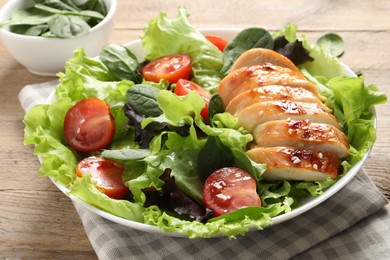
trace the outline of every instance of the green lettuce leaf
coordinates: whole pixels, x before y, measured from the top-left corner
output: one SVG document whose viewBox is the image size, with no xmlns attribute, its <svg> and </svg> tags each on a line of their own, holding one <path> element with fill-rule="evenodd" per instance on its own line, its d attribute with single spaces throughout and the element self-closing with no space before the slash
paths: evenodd
<svg viewBox="0 0 390 260">
<path fill-rule="evenodd" d="M 190 55 L 192 62 L 193 81 L 204 88 L 213 92 L 223 77 L 220 73 L 223 63 L 223 54 L 197 30 L 190 24 L 187 18 L 188 14 L 184 8 L 178 8 L 178 15 L 176 19 L 168 19 L 166 13 L 162 12 L 155 18 L 149 21 L 148 25 L 145 29 L 145 34 L 141 37 L 143 46 L 147 51 L 146 58 L 151 59 L 157 58 L 162 56 L 180 53 Z"/>
<path fill-rule="evenodd" d="M 98 208 L 102 209 L 107 212 L 120 217 L 134 221 L 143 223 L 143 211 L 145 210 L 142 206 L 142 204 L 137 203 L 133 203 L 129 201 L 125 200 L 120 200 L 112 199 L 97 189 L 95 185 L 91 180 L 91 174 L 86 174 L 81 178 L 77 178 L 74 182 L 70 189 L 69 194 L 76 196 L 81 199 L 85 202 L 89 204 Z"/>
</svg>

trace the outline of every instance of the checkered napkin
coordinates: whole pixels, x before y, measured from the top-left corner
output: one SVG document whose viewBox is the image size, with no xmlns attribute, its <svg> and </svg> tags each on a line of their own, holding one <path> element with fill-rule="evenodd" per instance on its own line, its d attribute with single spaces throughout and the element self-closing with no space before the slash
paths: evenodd
<svg viewBox="0 0 390 260">
<path fill-rule="evenodd" d="M 119 225 L 94 214 L 77 204 L 75 205 L 91 243 L 99 259 L 191 259 L 390 259 L 390 208 L 385 197 L 377 190 L 365 172 L 361 170 L 346 186 L 333 196 L 318 206 L 295 218 L 260 231 L 250 232 L 231 241 L 227 238 L 197 239 L 180 238 L 143 232 Z M 19 95 L 19 99 L 25 111 L 35 104 L 44 102 L 53 89 L 57 82 L 50 82 L 42 84 L 29 85 L 22 89 Z"/>
</svg>

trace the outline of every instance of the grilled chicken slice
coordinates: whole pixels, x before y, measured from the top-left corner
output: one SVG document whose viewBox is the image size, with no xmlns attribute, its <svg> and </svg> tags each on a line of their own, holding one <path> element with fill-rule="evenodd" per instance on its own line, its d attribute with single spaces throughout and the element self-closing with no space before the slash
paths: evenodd
<svg viewBox="0 0 390 260">
<path fill-rule="evenodd" d="M 311 149 L 330 152 L 337 154 L 339 158 L 343 158 L 349 155 L 349 145 L 348 140 L 345 134 L 331 125 L 320 123 L 313 123 L 306 120 L 279 120 L 277 121 L 271 121 L 257 126 L 252 133 L 254 138 L 254 145 L 262 147 L 268 147 L 285 146 L 297 148 Z"/>
<path fill-rule="evenodd" d="M 299 72 L 293 71 L 287 68 L 276 66 L 268 63 L 266 64 L 240 68 L 229 73 L 219 84 L 217 91 L 221 96 L 225 106 L 226 107 L 233 98 L 241 93 L 251 89 L 269 85 L 281 85 L 293 87 L 301 87 L 310 91 L 322 100 L 325 100 L 319 93 L 317 86 L 313 83 L 305 79 L 303 75 Z"/>
<path fill-rule="evenodd" d="M 251 89 L 244 92 L 234 97 L 229 103 L 226 107 L 226 111 L 233 115 L 249 106 L 259 102 L 269 101 L 276 100 L 290 100 L 295 101 L 312 103 L 316 103 L 325 111 L 330 113 L 331 109 L 324 105 L 320 99 L 311 92 L 301 87 L 294 87 L 278 85 L 270 85 L 267 86 Z"/>
<path fill-rule="evenodd" d="M 270 121 L 287 119 L 300 120 L 308 120 L 311 122 L 323 123 L 332 125 L 338 129 L 341 129 L 340 125 L 335 117 L 331 114 L 326 112 L 316 103 L 297 102 L 282 100 L 276 101 L 259 102 L 246 108 L 234 115 L 239 119 L 238 124 L 246 129 L 247 131 L 252 133 L 256 126 Z"/>
<path fill-rule="evenodd" d="M 279 66 L 288 68 L 294 71 L 299 72 L 299 70 L 294 64 L 291 60 L 280 54 L 279 53 L 269 49 L 259 48 L 254 48 L 247 51 L 240 55 L 232 66 L 231 71 L 244 67 L 256 65 L 262 65 L 266 63 L 270 63 Z"/>
<path fill-rule="evenodd" d="M 330 152 L 322 152 L 315 150 L 310 150 L 282 147 L 273 147 L 269 148 L 259 147 L 247 151 L 247 155 L 255 162 L 267 165 L 267 169 L 263 175 L 264 179 L 269 181 L 286 180 L 318 181 L 323 180 L 329 177 L 336 178 L 338 174 L 339 159 L 337 154 Z"/>
</svg>

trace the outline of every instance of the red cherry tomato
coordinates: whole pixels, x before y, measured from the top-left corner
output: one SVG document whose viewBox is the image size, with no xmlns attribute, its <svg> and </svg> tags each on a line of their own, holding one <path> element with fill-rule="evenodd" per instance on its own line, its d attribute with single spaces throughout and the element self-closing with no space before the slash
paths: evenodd
<svg viewBox="0 0 390 260">
<path fill-rule="evenodd" d="M 212 35 L 208 35 L 204 37 L 212 43 L 222 52 L 223 52 L 225 48 L 228 44 L 228 42 L 224 39 L 218 36 Z"/>
<path fill-rule="evenodd" d="M 64 135 L 66 140 L 70 146 L 79 151 L 88 152 L 96 151 L 107 146 L 111 142 L 115 132 L 115 127 L 114 120 L 107 103 L 97 98 L 87 98 L 80 101 L 70 109 L 68 111 L 65 117 L 64 124 Z"/>
<path fill-rule="evenodd" d="M 145 65 L 142 70 L 142 73 L 146 80 L 158 83 L 161 79 L 165 79 L 170 83 L 176 83 L 180 78 L 187 79 L 190 77 L 191 71 L 191 60 L 189 56 L 185 54 L 175 54 L 161 57 L 154 60 Z"/>
<path fill-rule="evenodd" d="M 259 196 L 256 192 L 256 182 L 250 174 L 241 169 L 233 167 L 226 167 L 213 172 L 206 180 L 203 191 L 204 202 L 205 206 L 214 210 L 214 216 L 218 216 L 229 213 L 244 207 L 253 206 L 261 206 L 261 201 Z"/>
<path fill-rule="evenodd" d="M 183 79 L 181 79 L 177 81 L 176 86 L 174 92 L 176 95 L 181 96 L 187 95 L 189 92 L 194 91 L 198 92 L 203 98 L 205 102 L 205 106 L 200 113 L 205 120 L 208 121 L 208 109 L 210 98 L 210 93 L 195 83 L 191 81 Z"/>
<path fill-rule="evenodd" d="M 115 199 L 119 199 L 124 197 L 129 191 L 128 187 L 124 185 L 122 178 L 124 170 L 124 165 L 115 161 L 106 158 L 93 156 L 84 159 L 80 161 L 77 167 L 77 176 L 81 177 L 85 174 L 92 174 L 91 181 L 96 183 L 96 187 L 108 196 Z"/>
</svg>

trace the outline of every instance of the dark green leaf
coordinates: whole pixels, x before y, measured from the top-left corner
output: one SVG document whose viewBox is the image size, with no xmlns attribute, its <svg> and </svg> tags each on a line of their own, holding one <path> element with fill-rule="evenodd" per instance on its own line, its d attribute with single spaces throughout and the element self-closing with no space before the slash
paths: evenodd
<svg viewBox="0 0 390 260">
<path fill-rule="evenodd" d="M 37 25 L 14 25 L 10 27 L 10 31 L 11 31 L 14 33 L 25 35 L 34 36 L 40 36 L 49 30 L 48 25 L 46 24 L 41 24 Z"/>
<path fill-rule="evenodd" d="M 71 11 L 79 11 L 80 9 L 75 5 L 74 5 L 72 1 L 53 0 L 45 0 L 38 3 L 53 8 L 60 10 Z"/>
<path fill-rule="evenodd" d="M 89 31 L 90 27 L 84 20 L 79 17 L 75 16 L 56 15 L 51 19 L 50 19 L 48 23 L 50 31 L 53 34 L 57 37 L 62 38 L 69 38 L 78 37 L 84 35 Z"/>
<path fill-rule="evenodd" d="M 103 1 L 101 0 L 89 0 L 80 6 L 80 7 L 85 10 L 92 10 L 100 13 L 105 16 L 107 13 L 107 8 Z"/>
<path fill-rule="evenodd" d="M 223 144 L 220 139 L 216 136 L 209 136 L 205 145 L 200 151 L 198 155 L 197 164 L 197 171 L 202 181 L 205 181 L 209 175 L 213 173 L 216 170 L 225 167 L 230 167 L 234 166 L 235 159 L 232 153 L 230 148 Z"/>
<path fill-rule="evenodd" d="M 344 52 L 344 42 L 342 38 L 337 34 L 333 33 L 329 33 L 324 35 L 317 40 L 317 45 L 321 46 L 323 49 L 331 55 L 335 57 L 341 57 Z"/>
<path fill-rule="evenodd" d="M 229 72 L 231 67 L 237 58 L 244 52 L 250 49 L 255 48 L 262 48 L 273 49 L 273 39 L 271 35 L 267 30 L 260 28 L 249 28 L 241 31 L 226 47 L 223 53 L 223 59 L 224 63 L 222 68 L 221 73 L 225 75 Z"/>
<path fill-rule="evenodd" d="M 101 51 L 100 56 L 101 60 L 104 64 L 114 75 L 120 79 L 125 79 L 130 80 L 136 83 L 141 83 L 142 79 L 136 72 L 139 63 L 135 55 L 129 50 L 125 47 L 120 45 L 114 44 L 109 44 Z"/>
<path fill-rule="evenodd" d="M 73 11 L 61 10 L 44 5 L 40 4 L 36 4 L 34 7 L 37 9 L 48 12 L 49 13 L 62 15 L 71 16 L 79 16 L 93 18 L 99 20 L 105 19 L 104 18 L 104 17 L 101 13 L 89 10 L 77 11 Z"/>
<path fill-rule="evenodd" d="M 160 89 L 147 85 L 143 84 L 135 85 L 129 89 L 126 94 L 127 104 L 137 113 L 141 115 L 153 117 L 157 117 L 163 113 L 159 106 L 157 102 L 157 94 L 159 93 Z"/>
<path fill-rule="evenodd" d="M 13 12 L 10 20 L 6 21 L 0 23 L 0 27 L 7 25 L 35 25 L 47 23 L 52 17 L 53 15 L 34 8 L 30 8 L 28 9 L 20 9 Z"/>
<path fill-rule="evenodd" d="M 119 150 L 103 150 L 101 154 L 103 157 L 115 160 L 137 160 L 142 159 L 149 155 L 150 154 L 150 150 L 146 149 L 121 149 Z"/>
<path fill-rule="evenodd" d="M 215 114 L 222 113 L 224 112 L 224 106 L 223 101 L 220 95 L 216 93 L 212 95 L 211 96 L 209 103 L 208 114 L 212 125 L 212 118 L 213 118 Z"/>
</svg>

